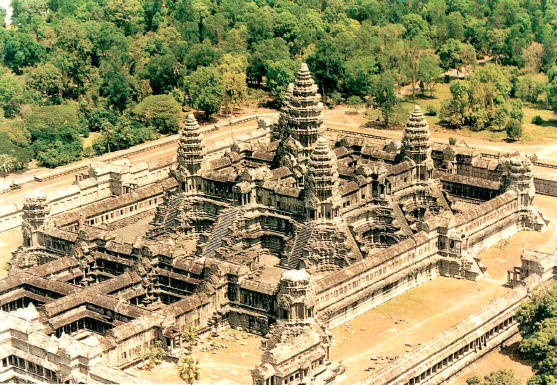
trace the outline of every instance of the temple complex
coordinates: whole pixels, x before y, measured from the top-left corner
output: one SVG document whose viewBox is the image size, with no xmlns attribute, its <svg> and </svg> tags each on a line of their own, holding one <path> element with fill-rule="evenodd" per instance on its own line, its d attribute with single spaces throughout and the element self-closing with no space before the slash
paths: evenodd
<svg viewBox="0 0 557 385">
<path fill-rule="evenodd" d="M 51 214 L 45 197 L 38 193 L 26 199 L 23 208 L 23 245 L 14 252 L 9 276 L 0 282 L 1 319 L 0 334 L 0 381 L 38 382 L 142 382 L 122 371 L 139 363 L 147 350 L 159 341 L 168 355 L 176 355 L 183 349 L 182 332 L 192 326 L 203 336 L 233 327 L 264 336 L 261 363 L 252 371 L 253 385 L 332 384 L 345 368 L 329 358 L 333 342 L 329 330 L 400 294 L 440 275 L 478 281 L 487 273 L 477 252 L 521 230 L 543 231 L 549 223 L 536 207 L 531 160 L 518 154 L 489 160 L 462 146 L 432 146 L 427 122 L 417 105 L 408 120 L 400 143 L 390 142 L 380 146 L 360 138 L 344 137 L 335 140 L 325 135 L 322 101 L 307 66 L 303 64 L 288 91 L 277 122 L 261 123 L 269 132 L 267 142 L 233 143 L 223 152 L 208 152 L 195 117 L 190 113 L 181 128 L 176 164 L 164 180 L 138 187 L 77 209 Z M 150 210 L 155 213 L 147 231 L 133 232 L 133 222 Z M 125 227 L 134 233 L 134 241 L 120 241 L 114 231 Z"/>
</svg>

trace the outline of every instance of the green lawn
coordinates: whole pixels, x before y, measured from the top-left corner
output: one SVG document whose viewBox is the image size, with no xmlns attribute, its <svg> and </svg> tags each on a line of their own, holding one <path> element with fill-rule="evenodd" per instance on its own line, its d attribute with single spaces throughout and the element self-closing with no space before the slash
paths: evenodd
<svg viewBox="0 0 557 385">
<path fill-rule="evenodd" d="M 102 134 L 99 132 L 90 132 L 89 136 L 87 138 L 83 138 L 83 146 L 84 148 L 91 147 L 95 139 L 99 137 Z"/>
</svg>

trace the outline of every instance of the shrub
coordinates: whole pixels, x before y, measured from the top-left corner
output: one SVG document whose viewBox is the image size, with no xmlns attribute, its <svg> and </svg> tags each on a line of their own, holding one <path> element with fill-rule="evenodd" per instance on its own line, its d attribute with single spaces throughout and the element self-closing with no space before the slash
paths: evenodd
<svg viewBox="0 0 557 385">
<path fill-rule="evenodd" d="M 352 95 L 346 100 L 346 104 L 351 107 L 353 108 L 357 108 L 361 106 L 363 103 L 363 99 L 356 95 Z"/>
<path fill-rule="evenodd" d="M 436 106 L 432 105 L 427 105 L 426 108 L 426 115 L 429 116 L 435 116 L 438 114 L 438 110 Z"/>
<path fill-rule="evenodd" d="M 457 139 L 453 137 L 449 137 L 449 143 L 451 146 L 456 145 Z"/>
<path fill-rule="evenodd" d="M 516 140 L 522 136 L 522 125 L 521 123 L 518 119 L 512 118 L 507 122 L 507 124 L 505 128 L 507 135 L 507 137 L 511 140 Z"/>
<path fill-rule="evenodd" d="M 532 118 L 532 123 L 538 125 L 542 125 L 544 122 L 543 118 L 541 116 L 537 115 Z"/>
<path fill-rule="evenodd" d="M 328 98 L 333 106 L 336 105 L 340 104 L 342 102 L 342 98 L 341 94 L 337 91 L 332 91 L 328 96 Z"/>
</svg>

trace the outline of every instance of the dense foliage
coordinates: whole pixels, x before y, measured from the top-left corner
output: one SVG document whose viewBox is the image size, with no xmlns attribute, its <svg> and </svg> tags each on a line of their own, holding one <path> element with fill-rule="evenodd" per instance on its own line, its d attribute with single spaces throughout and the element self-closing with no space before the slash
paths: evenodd
<svg viewBox="0 0 557 385">
<path fill-rule="evenodd" d="M 555 384 L 557 381 L 557 362 L 556 358 L 557 350 L 557 284 L 552 283 L 551 286 L 538 289 L 534 294 L 531 300 L 521 305 L 520 309 L 517 313 L 517 319 L 519 323 L 519 329 L 523 339 L 520 343 L 519 348 L 520 352 L 529 360 L 533 363 L 535 374 L 528 382 L 529 385 L 542 385 Z"/>
<path fill-rule="evenodd" d="M 482 379 L 476 376 L 468 378 L 466 381 L 467 385 L 519 385 L 520 383 L 519 379 L 516 376 L 511 370 L 504 369 L 498 371 L 492 372 L 486 376 Z"/>
<path fill-rule="evenodd" d="M 0 131 L 14 124 L 30 130 L 27 115 L 48 106 L 70 106 L 78 111 L 79 124 L 58 122 L 49 129 L 39 127 L 25 133 L 29 142 L 16 142 L 0 135 L 0 143 L 31 149 L 40 163 L 51 167 L 79 158 L 83 147 L 82 141 L 88 130 L 100 132 L 91 144 L 97 153 L 123 147 L 163 134 L 176 131 L 176 121 L 182 117 L 181 107 L 198 109 L 207 117 L 221 110 L 228 112 L 248 97 L 248 88 L 263 88 L 279 104 L 301 61 L 308 63 L 327 102 L 334 103 L 356 96 L 381 110 L 384 122 L 388 122 L 396 101 L 396 90 L 401 85 L 417 81 L 422 92 L 432 91 L 436 78 L 445 70 L 459 68 L 484 55 L 492 56 L 496 65 L 513 66 L 517 70 L 505 81 L 500 70 L 453 85 L 455 98 L 445 108 L 444 116 L 450 126 L 470 125 L 477 129 L 493 127 L 503 130 L 511 118 L 520 120 L 510 98 L 518 97 L 529 102 L 540 102 L 557 109 L 557 35 L 554 30 L 557 20 L 557 2 L 534 0 L 182 0 L 12 0 L 13 16 L 11 26 L 0 26 Z"/>
</svg>

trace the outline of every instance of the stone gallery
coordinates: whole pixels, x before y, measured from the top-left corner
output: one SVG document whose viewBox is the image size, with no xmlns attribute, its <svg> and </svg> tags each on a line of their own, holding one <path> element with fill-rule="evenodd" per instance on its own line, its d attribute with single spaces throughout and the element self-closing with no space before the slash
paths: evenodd
<svg viewBox="0 0 557 385">
<path fill-rule="evenodd" d="M 231 327 L 264 336 L 260 364 L 251 371 L 254 385 L 331 384 L 345 371 L 342 365 L 330 360 L 331 334 L 327 331 L 408 290 L 441 275 L 458 279 L 479 280 L 486 272 L 477 252 L 523 229 L 542 231 L 548 223 L 534 204 L 535 192 L 530 159 L 517 155 L 486 159 L 467 146 L 431 145 L 429 126 L 417 106 L 405 125 L 402 141 L 377 145 L 362 139 L 326 137 L 321 97 L 305 63 L 288 91 L 277 122 L 259 122 L 269 132 L 266 143 L 232 143 L 223 155 L 208 152 L 195 117 L 189 114 L 181 130 L 176 163 L 167 178 L 144 186 L 113 184 L 109 187 L 118 193 L 80 208 L 51 215 L 45 196 L 38 193 L 26 198 L 23 209 L 23 245 L 14 252 L 8 277 L 0 282 L 0 382 L 129 383 L 145 381 L 122 370 L 139 363 L 147 350 L 158 342 L 169 355 L 183 346 L 182 331 L 193 326 L 202 337 Z M 424 365 L 422 360 L 437 352 L 425 349 L 411 360 L 399 362 L 370 378 L 367 384 L 439 383 L 449 375 L 452 363 L 505 334 L 515 322 L 510 315 L 489 326 L 484 333 L 439 360 Z M 148 210 L 156 210 L 148 231 L 136 231 L 132 243 L 116 241 L 114 230 L 131 224 Z M 512 283 L 518 289 L 501 304 L 492 305 L 495 312 L 525 296 L 520 282 L 534 279 L 518 267 Z M 457 332 L 443 343 L 465 340 Z"/>
</svg>

